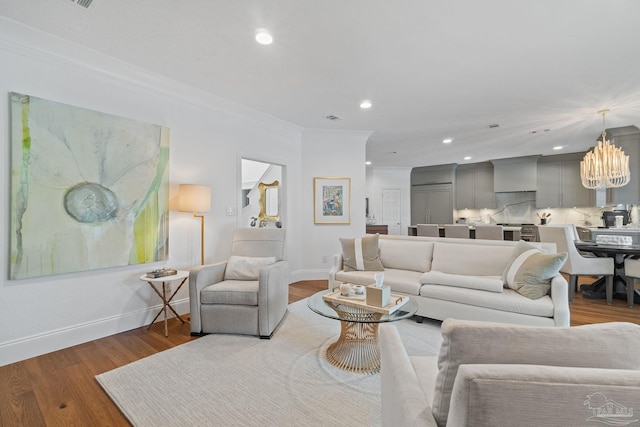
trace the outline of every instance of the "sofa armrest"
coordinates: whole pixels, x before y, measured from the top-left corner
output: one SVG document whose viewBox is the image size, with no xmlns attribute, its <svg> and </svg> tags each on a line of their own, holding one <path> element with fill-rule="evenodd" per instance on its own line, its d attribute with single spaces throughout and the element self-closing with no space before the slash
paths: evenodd
<svg viewBox="0 0 640 427">
<path fill-rule="evenodd" d="M 388 324 L 380 324 L 379 329 L 379 340 L 381 359 L 381 410 L 382 426 L 430 426 L 437 427 L 430 405 L 420 384 L 418 377 L 408 356 L 395 326 Z"/>
<path fill-rule="evenodd" d="M 447 425 L 452 427 L 473 425 L 480 427 L 487 427 L 513 425 L 516 419 L 518 427 L 557 426 L 582 426 L 594 421 L 634 421 L 633 410 L 640 401 L 640 371 L 632 370 L 585 368 L 530 365 L 485 365 L 470 364 L 460 366 L 454 383 Z M 618 409 L 622 413 L 607 419 L 602 416 L 607 404 L 614 406 L 613 413 Z M 622 416 L 627 408 L 629 417 Z"/>
<path fill-rule="evenodd" d="M 329 276 L 328 285 L 329 291 L 331 291 L 337 287 L 336 281 L 335 277 L 338 272 L 342 270 L 343 266 L 343 261 L 342 254 L 335 254 L 333 257 L 333 262 L 332 267 L 329 272 Z"/>
<path fill-rule="evenodd" d="M 555 326 L 562 327 L 570 327 L 570 315 L 568 295 L 568 284 L 565 278 L 561 275 L 557 275 L 552 279 L 551 284 L 550 294 L 554 307 L 554 318 Z"/>
<path fill-rule="evenodd" d="M 201 333 L 200 302 L 200 291 L 205 287 L 223 280 L 227 262 L 223 261 L 218 263 L 199 266 L 195 267 L 190 270 L 189 281 L 190 312 L 191 333 Z"/>
<path fill-rule="evenodd" d="M 263 337 L 270 335 L 282 318 L 287 309 L 288 303 L 289 279 L 289 270 L 287 261 L 277 261 L 279 262 L 262 267 L 259 272 L 258 303 L 258 317 L 259 335 Z"/>
</svg>

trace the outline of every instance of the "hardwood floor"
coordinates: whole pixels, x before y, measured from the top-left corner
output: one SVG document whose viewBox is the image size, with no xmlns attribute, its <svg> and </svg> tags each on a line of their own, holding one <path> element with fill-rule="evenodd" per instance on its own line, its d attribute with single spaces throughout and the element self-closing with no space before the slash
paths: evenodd
<svg viewBox="0 0 640 427">
<path fill-rule="evenodd" d="M 0 426 L 127 426 L 128 422 L 95 381 L 94 376 L 197 338 L 191 337 L 189 325 L 170 320 L 169 337 L 164 337 L 162 322 L 154 324 L 149 331 L 143 327 L 2 367 L 0 369 Z M 571 306 L 572 325 L 618 321 L 626 321 L 640 324 L 640 304 L 628 309 L 624 300 L 614 300 L 613 305 L 609 307 L 604 300 L 586 300 L 577 293 Z M 327 281 L 301 281 L 290 285 L 289 303 L 303 299 L 327 287 Z"/>
</svg>

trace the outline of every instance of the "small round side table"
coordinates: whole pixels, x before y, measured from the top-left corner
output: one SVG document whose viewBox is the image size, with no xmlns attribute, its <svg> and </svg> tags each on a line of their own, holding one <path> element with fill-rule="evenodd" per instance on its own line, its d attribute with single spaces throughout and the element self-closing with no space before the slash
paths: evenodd
<svg viewBox="0 0 640 427">
<path fill-rule="evenodd" d="M 146 329 L 150 329 L 161 313 L 164 313 L 164 319 L 165 337 L 168 337 L 167 314 L 167 308 L 169 308 L 178 319 L 184 324 L 185 320 L 178 314 L 170 304 L 171 301 L 189 277 L 189 271 L 177 271 L 177 274 L 153 278 L 147 277 L 146 274 L 140 276 L 140 280 L 147 282 L 158 296 L 163 300 L 163 306 Z M 174 281 L 180 281 L 179 285 L 171 295 L 167 297 L 168 284 Z M 162 284 L 161 292 L 156 286 Z"/>
</svg>

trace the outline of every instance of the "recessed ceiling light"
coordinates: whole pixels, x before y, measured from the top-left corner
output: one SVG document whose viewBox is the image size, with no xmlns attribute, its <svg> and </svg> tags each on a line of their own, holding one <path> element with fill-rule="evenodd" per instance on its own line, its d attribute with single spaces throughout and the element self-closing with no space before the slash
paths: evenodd
<svg viewBox="0 0 640 427">
<path fill-rule="evenodd" d="M 448 144 L 452 142 L 454 140 L 451 138 L 446 138 L 445 140 L 444 138 L 442 142 L 445 144 Z"/>
<path fill-rule="evenodd" d="M 257 29 L 256 32 L 255 38 L 257 42 L 263 45 L 269 45 L 273 42 L 273 38 L 271 35 L 267 30 L 263 29 Z"/>
<path fill-rule="evenodd" d="M 465 155 L 464 160 L 469 160 L 473 157 L 469 156 L 466 156 Z"/>
<path fill-rule="evenodd" d="M 366 160 L 365 165 L 370 165 L 373 163 L 371 161 L 367 161 Z"/>
<path fill-rule="evenodd" d="M 555 146 L 554 145 L 553 150 L 562 150 L 563 148 L 563 146 Z"/>
<path fill-rule="evenodd" d="M 372 102 L 369 100 L 365 100 L 361 102 L 360 107 L 360 108 L 364 109 L 368 109 L 372 107 Z"/>
</svg>

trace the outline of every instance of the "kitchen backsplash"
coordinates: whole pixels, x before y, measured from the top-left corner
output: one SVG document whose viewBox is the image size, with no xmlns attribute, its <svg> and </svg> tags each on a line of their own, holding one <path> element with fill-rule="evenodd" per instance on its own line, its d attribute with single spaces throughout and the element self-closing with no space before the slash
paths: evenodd
<svg viewBox="0 0 640 427">
<path fill-rule="evenodd" d="M 464 218 L 469 222 L 485 222 L 489 219 L 491 223 L 511 223 L 520 224 L 524 223 L 541 224 L 541 215 L 547 214 L 546 224 L 573 224 L 581 226 L 592 227 L 603 226 L 602 211 L 615 209 L 615 205 L 604 208 L 589 207 L 581 208 L 554 208 L 540 209 L 535 207 L 535 192 L 521 192 L 519 193 L 496 193 L 496 205 L 501 207 L 494 209 L 466 209 L 454 210 L 454 221 Z M 631 212 L 631 220 L 636 228 L 640 223 L 640 206 L 633 205 Z"/>
</svg>

